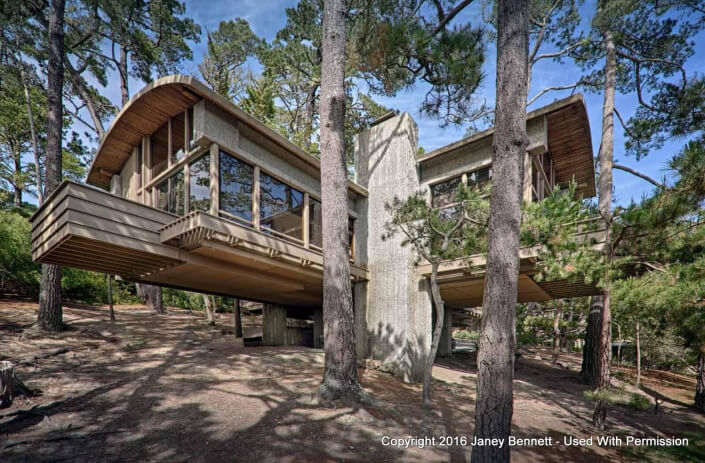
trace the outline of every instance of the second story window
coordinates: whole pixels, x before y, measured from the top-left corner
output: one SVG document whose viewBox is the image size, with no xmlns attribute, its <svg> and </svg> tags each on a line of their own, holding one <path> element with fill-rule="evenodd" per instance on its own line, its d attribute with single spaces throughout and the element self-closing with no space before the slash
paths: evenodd
<svg viewBox="0 0 705 463">
<path fill-rule="evenodd" d="M 210 156 L 206 154 L 190 164 L 189 167 L 189 205 L 190 211 L 199 211 L 210 212 Z"/>
<path fill-rule="evenodd" d="M 473 187 L 483 187 L 491 181 L 492 177 L 492 167 L 486 167 L 471 172 L 467 174 L 467 185 Z"/>
<path fill-rule="evenodd" d="M 221 150 L 220 153 L 219 163 L 220 169 L 220 210 L 226 215 L 252 223 L 252 209 L 254 168 L 250 165 L 245 163 Z"/>
<path fill-rule="evenodd" d="M 431 186 L 432 207 L 437 208 L 456 202 L 456 198 L 455 193 L 461 183 L 461 177 L 456 177 L 454 178 Z"/>
<path fill-rule="evenodd" d="M 303 211 L 303 193 L 265 173 L 260 173 L 260 221 L 261 227 L 299 240 L 303 239 L 302 221 Z"/>
<path fill-rule="evenodd" d="M 184 215 L 184 201 L 185 197 L 184 186 L 184 172 L 181 170 L 159 184 L 156 188 L 156 208 L 179 215 Z"/>
<path fill-rule="evenodd" d="M 321 202 L 309 196 L 309 241 L 311 245 L 322 249 L 322 211 Z"/>
<path fill-rule="evenodd" d="M 175 163 L 184 157 L 185 152 L 184 148 L 185 144 L 186 129 L 185 124 L 185 115 L 183 111 L 172 118 L 171 119 L 171 164 Z"/>
</svg>

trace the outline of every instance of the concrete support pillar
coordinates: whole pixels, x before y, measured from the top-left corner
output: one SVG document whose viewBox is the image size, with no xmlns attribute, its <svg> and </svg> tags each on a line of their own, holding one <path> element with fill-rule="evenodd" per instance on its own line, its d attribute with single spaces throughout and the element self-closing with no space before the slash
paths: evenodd
<svg viewBox="0 0 705 463">
<path fill-rule="evenodd" d="M 450 357 L 452 353 L 452 309 L 447 308 L 445 309 L 443 329 L 439 340 L 438 355 L 440 357 Z"/>
<path fill-rule="evenodd" d="M 322 308 L 318 308 L 314 310 L 313 317 L 313 344 L 314 348 L 322 348 L 323 346 L 322 338 L 323 334 L 323 313 Z"/>
<path fill-rule="evenodd" d="M 284 306 L 276 304 L 264 304 L 263 309 L 263 333 L 262 344 L 275 346 L 287 344 L 287 310 Z"/>
<path fill-rule="evenodd" d="M 415 264 L 416 254 L 410 246 L 401 247 L 402 238 L 401 233 L 387 240 L 381 240 L 385 225 L 392 217 L 385 209 L 385 203 L 392 202 L 395 196 L 403 199 L 420 190 L 416 161 L 417 153 L 417 126 L 410 116 L 405 113 L 386 120 L 358 135 L 355 147 L 355 167 L 356 181 L 369 190 L 369 196 L 358 205 L 358 213 L 367 220 L 356 222 L 356 260 L 370 270 L 370 280 L 363 284 L 357 283 L 355 290 L 355 312 L 358 357 L 369 358 L 380 361 L 380 368 L 390 372 L 409 382 L 421 380 L 423 373 L 423 365 L 430 351 L 431 331 L 431 300 L 427 282 L 419 277 Z"/>
</svg>

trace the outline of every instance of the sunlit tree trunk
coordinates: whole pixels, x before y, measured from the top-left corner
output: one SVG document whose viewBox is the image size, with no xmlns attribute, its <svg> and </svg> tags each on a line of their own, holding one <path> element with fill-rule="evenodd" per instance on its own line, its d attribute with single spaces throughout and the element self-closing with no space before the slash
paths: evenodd
<svg viewBox="0 0 705 463">
<path fill-rule="evenodd" d="M 350 397 L 360 396 L 361 391 L 357 378 L 355 336 L 348 254 L 348 208 L 344 129 L 345 103 L 344 85 L 345 73 L 344 65 L 346 40 L 345 25 L 345 4 L 343 0 L 324 0 L 320 103 L 321 173 L 321 188 L 323 219 L 323 304 L 325 361 L 323 382 L 317 394 L 322 400 L 329 400 L 345 396 Z"/>
<path fill-rule="evenodd" d="M 431 350 L 427 359 L 424 371 L 423 388 L 422 394 L 424 406 L 430 407 L 431 403 L 431 390 L 432 370 L 436 357 L 444 323 L 445 311 L 444 302 L 441 296 L 438 284 L 437 277 L 439 261 L 432 262 L 432 271 L 430 277 L 430 284 L 436 315 L 436 319 L 432 339 Z"/>
<path fill-rule="evenodd" d="M 51 0 L 49 10 L 47 84 L 46 176 L 45 195 L 50 195 L 60 184 L 62 180 L 62 148 L 63 104 L 62 95 L 64 76 L 64 0 Z M 41 328 L 51 331 L 60 331 L 63 327 L 61 299 L 61 271 L 59 266 L 43 263 L 40 290 L 38 322 Z"/>
<path fill-rule="evenodd" d="M 529 19 L 528 2 L 519 0 L 498 0 L 498 8 L 495 125 L 492 162 L 494 176 L 491 190 L 488 247 L 481 327 L 477 362 L 478 372 L 474 437 L 485 439 L 498 438 L 507 440 L 510 434 L 513 409 L 513 381 L 515 338 L 515 326 L 519 264 L 519 235 L 521 216 L 521 192 L 523 181 L 523 160 L 528 144 L 526 129 L 526 115 Z M 507 462 L 511 459 L 509 446 L 488 446 L 473 446 L 471 462 Z"/>
<path fill-rule="evenodd" d="M 639 388 L 641 379 L 641 359 L 640 336 L 640 327 L 639 320 L 636 320 L 635 327 L 635 332 L 636 354 L 636 362 L 637 370 L 636 383 L 636 387 Z"/>
<path fill-rule="evenodd" d="M 611 262 L 612 255 L 611 244 L 611 230 L 612 214 L 611 210 L 612 194 L 613 135 L 614 129 L 614 122 L 613 118 L 615 99 L 617 65 L 615 44 L 611 31 L 605 29 L 602 33 L 605 46 L 605 74 L 602 128 L 602 136 L 599 157 L 600 172 L 599 177 L 599 193 L 598 208 L 605 224 L 605 245 L 604 252 L 607 263 Z M 597 369 L 598 374 L 595 388 L 597 399 L 593 416 L 593 424 L 600 429 L 604 429 L 608 405 L 607 396 L 610 384 L 611 342 L 611 300 L 609 287 L 605 287 L 602 292 L 603 302 L 601 317 L 599 351 Z"/>
</svg>

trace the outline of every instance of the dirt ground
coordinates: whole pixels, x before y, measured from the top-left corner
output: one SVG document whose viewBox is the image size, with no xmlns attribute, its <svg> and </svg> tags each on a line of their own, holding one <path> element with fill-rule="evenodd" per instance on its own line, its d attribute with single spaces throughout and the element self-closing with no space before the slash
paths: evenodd
<svg viewBox="0 0 705 463">
<path fill-rule="evenodd" d="M 323 408 L 311 397 L 322 377 L 323 353 L 319 350 L 295 347 L 245 347 L 232 333 L 232 314 L 219 314 L 216 328 L 206 326 L 202 314 L 171 309 L 168 316 L 157 316 L 142 306 L 116 308 L 117 321 L 111 324 L 106 307 L 71 305 L 64 309 L 64 319 L 70 329 L 56 335 L 37 335 L 28 329 L 36 318 L 36 303 L 0 300 L 0 359 L 16 360 L 62 346 L 70 351 L 18 366 L 17 373 L 28 386 L 42 390 L 41 396 L 16 400 L 11 407 L 0 411 L 0 461 L 41 462 L 111 462 L 115 461 L 190 462 L 238 461 L 248 462 L 385 461 L 467 461 L 470 446 L 439 446 L 440 435 L 472 438 L 473 429 L 476 370 L 473 357 L 459 355 L 434 367 L 433 410 L 425 412 L 420 403 L 420 386 L 403 383 L 380 371 L 359 369 L 362 386 L 386 406 L 373 408 Z M 549 364 L 547 350 L 528 350 L 517 361 L 513 434 L 518 437 L 553 437 L 555 445 L 513 447 L 513 461 L 588 462 L 640 461 L 622 448 L 562 445 L 563 436 L 586 437 L 596 434 L 590 423 L 592 403 L 582 395 L 586 387 L 577 381 L 580 359 L 574 353 L 562 356 L 563 367 Z M 610 409 L 608 435 L 673 436 L 705 432 L 705 418 L 688 408 L 695 387 L 690 378 L 671 374 L 646 375 L 647 391 L 664 399 L 661 414 L 618 406 Z M 383 444 L 384 435 L 392 438 L 436 436 L 436 446 L 401 448 Z"/>
</svg>

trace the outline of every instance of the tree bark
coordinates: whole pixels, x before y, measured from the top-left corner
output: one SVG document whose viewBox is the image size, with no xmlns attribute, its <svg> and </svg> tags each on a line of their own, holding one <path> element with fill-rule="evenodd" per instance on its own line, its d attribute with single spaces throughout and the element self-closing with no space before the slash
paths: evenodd
<svg viewBox="0 0 705 463">
<path fill-rule="evenodd" d="M 437 275 L 439 262 L 432 262 L 432 271 L 430 277 L 430 283 L 433 300 L 436 313 L 436 320 L 432 339 L 431 350 L 427 359 L 424 371 L 423 388 L 422 394 L 424 406 L 431 407 L 431 390 L 432 370 L 436 357 L 444 323 L 445 311 L 443 299 L 442 299 L 437 281 Z"/>
<path fill-rule="evenodd" d="M 162 314 L 166 313 L 162 301 L 162 294 L 161 287 L 140 283 L 136 283 L 136 289 L 138 294 L 142 299 L 144 304 L 151 305 L 156 314 Z"/>
<path fill-rule="evenodd" d="M 240 299 L 235 298 L 234 301 L 234 324 L 235 334 L 237 338 L 242 338 L 243 336 L 241 313 Z"/>
<path fill-rule="evenodd" d="M 559 306 L 557 307 L 554 319 L 553 327 L 554 341 L 552 359 L 553 364 L 557 363 L 560 354 L 561 342 L 561 334 L 560 323 L 563 313 L 563 309 L 559 301 Z"/>
<path fill-rule="evenodd" d="M 641 359 L 640 336 L 640 327 L 639 320 L 636 320 L 635 327 L 635 332 L 636 354 L 636 362 L 637 370 L 636 383 L 636 387 L 639 388 L 641 379 Z"/>
<path fill-rule="evenodd" d="M 108 298 L 109 308 L 110 320 L 114 322 L 116 320 L 115 317 L 113 301 L 112 292 L 112 286 L 113 276 L 111 275 L 107 275 L 108 289 Z"/>
<path fill-rule="evenodd" d="M 17 153 L 13 151 L 11 154 L 14 160 L 15 166 L 15 173 L 16 179 L 13 183 L 14 197 L 14 204 L 15 208 L 20 209 L 22 206 L 22 193 L 23 189 L 20 180 L 22 173 L 21 154 Z"/>
<path fill-rule="evenodd" d="M 128 59 L 126 50 L 123 45 L 119 45 L 120 51 L 120 56 L 118 65 L 120 78 L 121 100 L 122 106 L 125 106 L 129 101 L 128 78 L 128 72 L 127 74 L 128 65 L 127 61 Z"/>
<path fill-rule="evenodd" d="M 14 392 L 14 365 L 8 361 L 2 361 L 0 364 L 0 408 L 5 408 L 12 405 Z"/>
<path fill-rule="evenodd" d="M 215 325 L 215 321 L 213 313 L 213 310 L 211 306 L 211 301 L 209 296 L 205 294 L 202 294 L 203 301 L 204 303 L 204 307 L 206 312 L 208 325 L 212 325 L 213 326 Z"/>
<path fill-rule="evenodd" d="M 345 77 L 344 65 L 346 40 L 344 0 L 324 0 L 321 84 L 320 101 L 321 175 L 321 188 L 323 219 L 323 303 L 325 363 L 323 381 L 318 391 L 319 399 L 330 400 L 345 397 L 361 397 L 362 391 L 357 378 L 355 335 L 348 255 L 348 207 L 344 128 L 345 106 L 344 81 Z"/>
<path fill-rule="evenodd" d="M 612 259 L 611 238 L 611 232 L 612 214 L 611 210 L 612 194 L 612 181 L 614 116 L 614 107 L 616 84 L 616 72 L 617 68 L 615 43 L 611 31 L 604 29 L 602 33 L 606 52 L 604 94 L 602 126 L 602 136 L 599 157 L 600 168 L 598 209 L 605 223 L 605 231 L 606 237 L 604 250 L 606 264 L 610 264 Z M 604 429 L 608 405 L 606 395 L 609 391 L 610 383 L 611 341 L 611 305 L 609 284 L 605 274 L 606 286 L 603 290 L 603 301 L 598 362 L 598 374 L 596 386 L 597 400 L 593 416 L 593 424 L 600 430 Z"/>
<path fill-rule="evenodd" d="M 705 413 L 705 346 L 702 347 L 698 360 L 697 374 L 696 383 L 696 389 L 694 405 L 696 410 L 700 412 Z"/>
<path fill-rule="evenodd" d="M 46 182 L 44 191 L 45 195 L 49 195 L 58 187 L 62 180 L 62 144 L 63 110 L 62 92 L 64 77 L 64 0 L 51 0 L 50 5 L 48 39 L 49 52 L 48 56 L 47 105 Z M 61 298 L 61 271 L 59 266 L 47 264 L 43 264 L 40 290 L 38 323 L 41 328 L 50 331 L 59 331 L 63 328 Z"/>
<path fill-rule="evenodd" d="M 602 295 L 591 297 L 585 337 L 585 344 L 583 350 L 583 360 L 580 375 L 582 381 L 587 384 L 594 385 L 597 378 L 598 351 L 602 312 Z"/>
<path fill-rule="evenodd" d="M 477 362 L 478 372 L 474 438 L 489 439 L 494 438 L 509 439 L 513 409 L 513 380 L 515 340 L 515 326 L 519 264 L 519 235 L 521 216 L 521 193 L 523 182 L 523 160 L 528 144 L 526 129 L 526 109 L 528 66 L 528 2 L 519 0 L 498 0 L 498 6 L 495 125 L 492 162 L 494 175 L 491 192 L 487 258 L 480 337 Z M 511 459 L 509 446 L 487 446 L 473 446 L 471 458 L 472 463 L 489 462 L 507 462 Z"/>
</svg>

